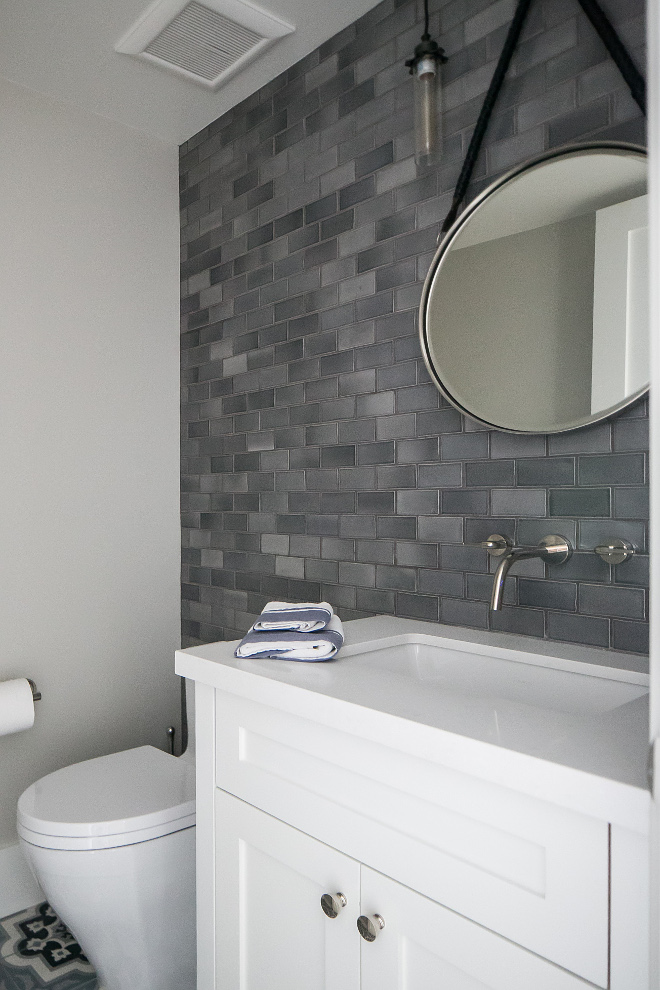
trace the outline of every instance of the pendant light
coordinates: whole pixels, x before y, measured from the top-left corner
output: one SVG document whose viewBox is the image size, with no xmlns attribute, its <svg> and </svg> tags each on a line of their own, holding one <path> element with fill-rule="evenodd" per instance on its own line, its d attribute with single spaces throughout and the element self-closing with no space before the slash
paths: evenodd
<svg viewBox="0 0 660 990">
<path fill-rule="evenodd" d="M 404 63 L 414 77 L 415 158 L 418 166 L 423 167 L 438 164 L 441 152 L 441 129 L 438 110 L 440 99 L 440 65 L 447 60 L 442 49 L 429 35 L 429 19 L 428 0 L 424 0 L 424 13 L 425 21 L 424 32 L 419 43 L 415 48 L 413 58 Z"/>
</svg>

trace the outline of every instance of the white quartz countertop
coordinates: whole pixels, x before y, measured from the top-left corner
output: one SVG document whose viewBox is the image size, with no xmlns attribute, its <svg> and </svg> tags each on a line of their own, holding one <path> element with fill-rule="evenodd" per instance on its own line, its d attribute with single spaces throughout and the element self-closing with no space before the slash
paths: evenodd
<svg viewBox="0 0 660 990">
<path fill-rule="evenodd" d="M 398 746 L 503 784 L 645 832 L 649 801 L 645 779 L 648 748 L 648 679 L 643 658 L 634 655 L 535 640 L 529 637 L 476 631 L 412 620 L 383 616 L 344 623 L 345 645 L 333 661 L 310 663 L 272 659 L 236 659 L 233 655 L 236 643 L 218 642 L 177 652 L 176 672 L 211 686 L 330 724 L 344 722 L 361 735 L 375 739 L 396 738 Z"/>
</svg>

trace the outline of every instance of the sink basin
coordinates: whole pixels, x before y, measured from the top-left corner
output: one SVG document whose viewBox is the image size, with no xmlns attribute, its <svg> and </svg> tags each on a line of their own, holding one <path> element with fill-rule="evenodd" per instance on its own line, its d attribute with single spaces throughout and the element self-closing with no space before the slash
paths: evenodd
<svg viewBox="0 0 660 990">
<path fill-rule="evenodd" d="M 403 692 L 423 695 L 425 706 L 431 696 L 436 703 L 468 704 L 490 711 L 503 707 L 509 711 L 521 706 L 570 715 L 595 715 L 611 711 L 648 694 L 648 686 L 583 673 L 525 663 L 446 647 L 439 643 L 430 643 L 423 637 L 411 636 L 410 641 L 399 645 L 364 650 L 353 655 L 352 662 L 356 667 L 364 665 L 386 676 L 390 687 L 396 682 Z"/>
</svg>

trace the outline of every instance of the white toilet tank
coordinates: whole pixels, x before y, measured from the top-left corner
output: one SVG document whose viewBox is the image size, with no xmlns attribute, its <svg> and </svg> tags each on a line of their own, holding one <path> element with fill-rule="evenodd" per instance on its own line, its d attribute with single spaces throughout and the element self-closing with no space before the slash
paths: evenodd
<svg viewBox="0 0 660 990">
<path fill-rule="evenodd" d="M 35 782 L 19 798 L 18 825 L 21 846 L 51 905 L 77 938 L 98 974 L 102 990 L 195 990 L 195 837 L 194 764 L 171 756 L 148 745 L 66 767 Z"/>
</svg>

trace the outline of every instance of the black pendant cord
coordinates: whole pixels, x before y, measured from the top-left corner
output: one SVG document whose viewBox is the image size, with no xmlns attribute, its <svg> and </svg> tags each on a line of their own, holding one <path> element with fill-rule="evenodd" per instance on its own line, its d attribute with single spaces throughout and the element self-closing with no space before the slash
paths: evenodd
<svg viewBox="0 0 660 990">
<path fill-rule="evenodd" d="M 455 190 L 451 207 L 442 225 L 441 235 L 445 234 L 455 221 L 469 184 L 497 97 L 505 77 L 523 25 L 532 0 L 519 0 L 518 4 L 474 130 Z M 646 88 L 644 79 L 635 66 L 620 38 L 596 0 L 577 0 L 597 32 L 630 89 L 632 96 L 646 116 Z"/>
<path fill-rule="evenodd" d="M 642 112 L 646 117 L 646 87 L 644 78 L 637 69 L 614 28 L 596 0 L 577 0 L 600 37 L 628 86 L 632 95 Z"/>
<path fill-rule="evenodd" d="M 512 21 L 473 133 L 455 190 L 451 207 L 440 230 L 444 234 L 453 224 L 466 193 L 470 180 L 492 112 L 507 71 L 523 25 L 532 0 L 519 0 L 514 16 Z"/>
</svg>

